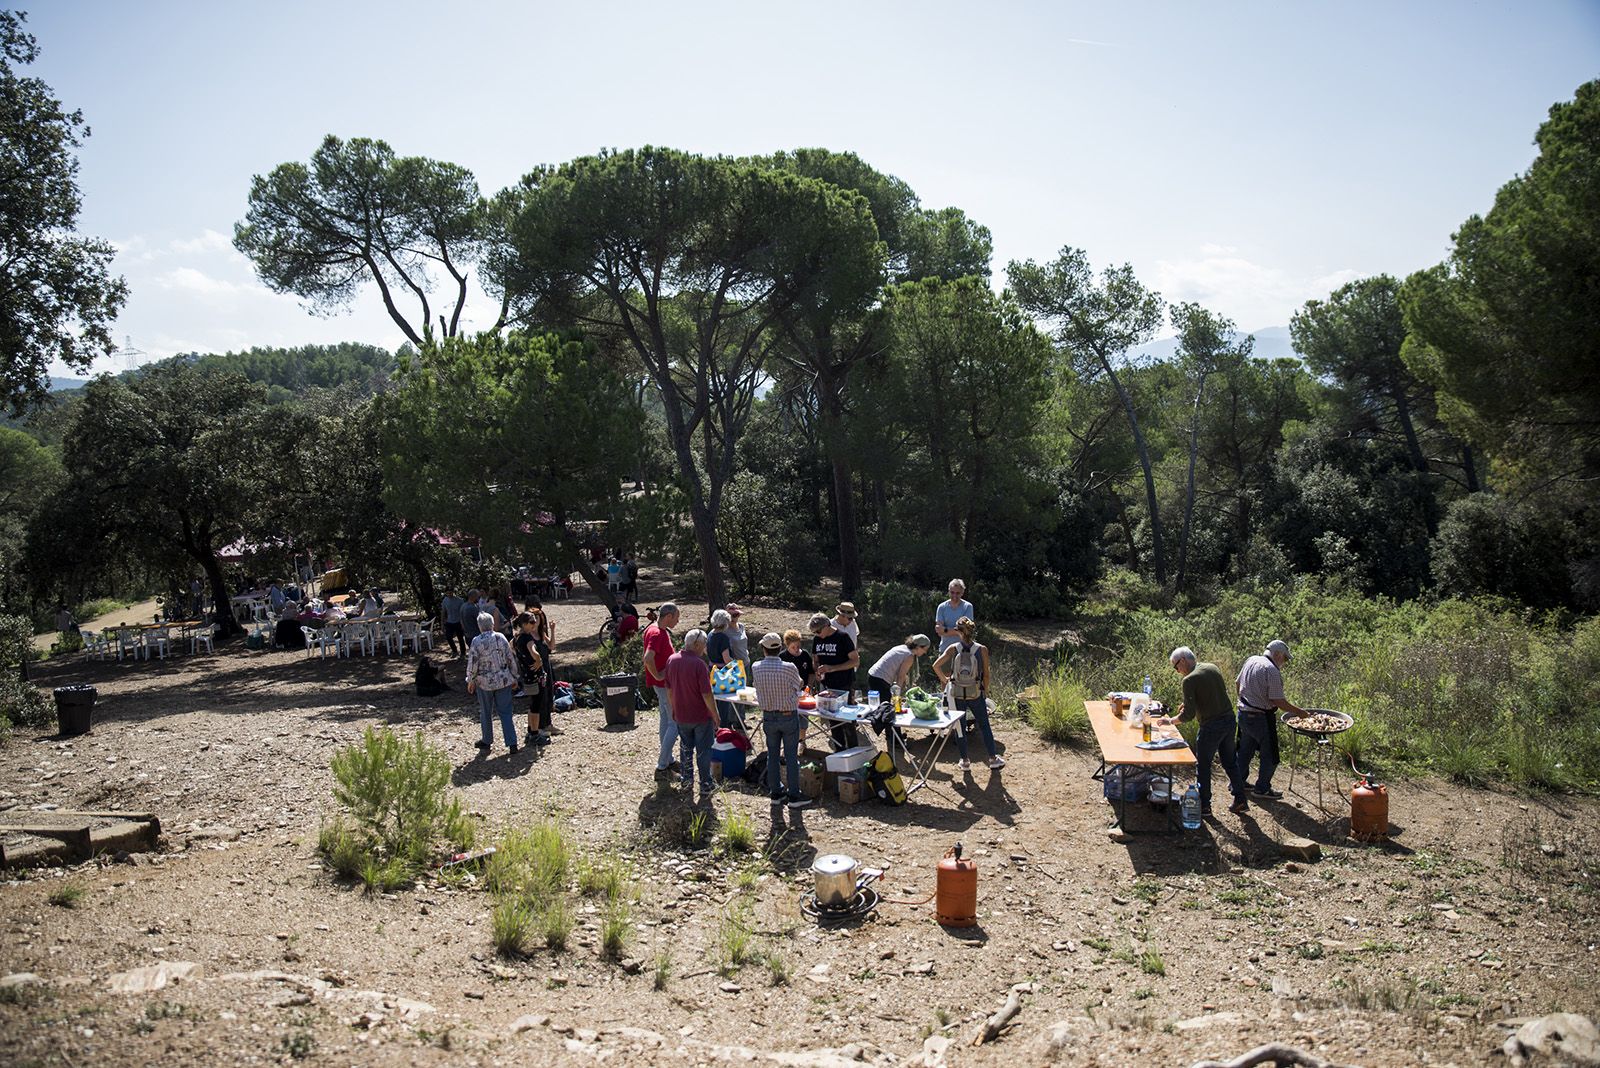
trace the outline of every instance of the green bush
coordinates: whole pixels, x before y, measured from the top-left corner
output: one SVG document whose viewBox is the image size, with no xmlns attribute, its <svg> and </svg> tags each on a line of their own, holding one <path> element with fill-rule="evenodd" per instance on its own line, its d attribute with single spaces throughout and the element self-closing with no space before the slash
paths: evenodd
<svg viewBox="0 0 1600 1068">
<path fill-rule="evenodd" d="M 1093 733 L 1084 702 L 1095 696 L 1082 680 L 1059 665 L 1054 670 L 1041 672 L 1035 684 L 1036 696 L 1027 706 L 1027 722 L 1047 741 L 1063 744 L 1074 744 L 1085 740 Z"/>
<path fill-rule="evenodd" d="M 73 616 L 81 624 L 86 624 L 98 618 L 131 606 L 136 602 L 132 600 L 112 597 L 90 599 L 73 608 Z"/>
<path fill-rule="evenodd" d="M 10 725 L 42 726 L 52 721 L 53 709 L 42 690 L 20 678 L 19 668 L 23 661 L 33 659 L 32 628 L 27 617 L 16 615 L 0 615 L 0 740 L 9 734 Z"/>
<path fill-rule="evenodd" d="M 358 878 L 371 889 L 390 891 L 410 882 L 443 842 L 460 849 L 469 848 L 476 836 L 475 822 L 464 812 L 458 798 L 449 797 L 450 763 L 442 750 L 428 744 L 419 733 L 406 743 L 388 729 L 367 728 L 361 742 L 338 750 L 330 762 L 335 780 L 334 794 L 343 811 L 324 823 L 319 833 L 318 850 L 340 876 Z"/>
</svg>

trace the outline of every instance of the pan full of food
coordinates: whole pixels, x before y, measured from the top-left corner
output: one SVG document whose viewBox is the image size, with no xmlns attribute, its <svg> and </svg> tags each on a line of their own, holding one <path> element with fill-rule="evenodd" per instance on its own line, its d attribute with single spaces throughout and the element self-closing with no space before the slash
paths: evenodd
<svg viewBox="0 0 1600 1068">
<path fill-rule="evenodd" d="M 1319 738 L 1343 732 L 1353 726 L 1353 719 L 1350 715 L 1333 710 L 1310 708 L 1298 715 L 1285 713 L 1282 718 L 1283 724 L 1297 733 L 1311 737 Z"/>
</svg>

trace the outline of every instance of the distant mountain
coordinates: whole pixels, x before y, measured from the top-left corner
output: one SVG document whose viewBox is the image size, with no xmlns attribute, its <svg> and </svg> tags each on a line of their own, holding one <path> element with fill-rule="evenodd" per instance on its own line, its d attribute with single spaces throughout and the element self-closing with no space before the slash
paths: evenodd
<svg viewBox="0 0 1600 1068">
<path fill-rule="evenodd" d="M 1287 326 L 1272 326 L 1249 332 L 1255 337 L 1254 356 L 1262 359 L 1295 358 L 1299 355 L 1294 351 Z M 1173 358 L 1177 348 L 1177 340 L 1174 336 L 1155 340 L 1135 350 L 1137 354 L 1150 359 L 1163 360 Z"/>
<path fill-rule="evenodd" d="M 84 388 L 87 383 L 88 379 L 68 378 L 51 376 L 49 380 L 49 391 L 53 393 Z"/>
</svg>

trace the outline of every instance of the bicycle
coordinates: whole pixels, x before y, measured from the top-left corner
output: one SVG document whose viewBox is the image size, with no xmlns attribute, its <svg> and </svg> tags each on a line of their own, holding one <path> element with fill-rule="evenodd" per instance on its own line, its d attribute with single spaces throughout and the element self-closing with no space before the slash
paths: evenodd
<svg viewBox="0 0 1600 1068">
<path fill-rule="evenodd" d="M 638 619 L 638 611 L 631 603 L 625 602 L 617 608 L 612 610 L 610 618 L 600 625 L 598 637 L 602 644 L 616 641 L 617 630 L 623 619 L 630 615 Z M 638 629 L 654 624 L 658 620 L 655 608 L 646 609 L 645 616 Z"/>
</svg>

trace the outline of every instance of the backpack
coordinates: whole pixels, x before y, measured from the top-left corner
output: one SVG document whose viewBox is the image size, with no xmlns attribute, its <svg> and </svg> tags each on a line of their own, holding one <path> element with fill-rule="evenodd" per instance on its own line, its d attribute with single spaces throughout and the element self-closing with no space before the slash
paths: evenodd
<svg viewBox="0 0 1600 1068">
<path fill-rule="evenodd" d="M 983 646 L 974 643 L 971 647 L 958 646 L 952 665 L 951 680 L 953 694 L 957 699 L 970 700 L 981 696 L 983 673 L 983 657 L 986 651 Z"/>
<path fill-rule="evenodd" d="M 893 806 L 905 805 L 908 796 L 902 779 L 891 755 L 881 750 L 868 766 L 866 774 L 868 787 L 883 801 Z"/>
<path fill-rule="evenodd" d="M 742 777 L 747 784 L 758 786 L 762 784 L 765 778 L 768 760 L 768 754 L 764 751 L 747 763 Z"/>
</svg>

